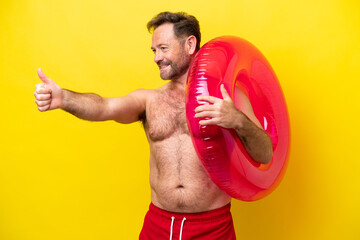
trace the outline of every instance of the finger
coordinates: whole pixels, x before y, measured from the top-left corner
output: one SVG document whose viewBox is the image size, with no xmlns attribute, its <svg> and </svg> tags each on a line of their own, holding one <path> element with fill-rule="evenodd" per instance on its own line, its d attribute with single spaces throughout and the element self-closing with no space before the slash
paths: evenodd
<svg viewBox="0 0 360 240">
<path fill-rule="evenodd" d="M 39 111 L 44 112 L 42 111 L 47 111 L 50 107 L 50 105 L 45 105 L 47 106 L 38 107 L 40 106 L 37 107 Z"/>
<path fill-rule="evenodd" d="M 52 80 L 47 77 L 42 71 L 40 67 L 37 71 L 37 73 L 39 77 L 45 84 L 49 84 Z"/>
<path fill-rule="evenodd" d="M 221 101 L 221 99 L 211 96 L 203 95 L 199 95 L 201 96 L 197 96 L 197 100 L 202 101 L 206 101 L 211 103 L 215 103 Z"/>
<path fill-rule="evenodd" d="M 224 86 L 224 84 L 221 84 L 220 88 L 222 95 L 223 99 L 226 100 L 231 100 L 231 98 Z"/>
<path fill-rule="evenodd" d="M 217 123 L 217 119 L 213 118 L 212 119 L 204 120 L 200 120 L 199 123 L 201 125 L 216 125 Z"/>
<path fill-rule="evenodd" d="M 35 93 L 40 94 L 50 94 L 51 92 L 51 90 L 47 88 L 43 87 L 39 87 L 39 88 L 35 90 Z"/>
<path fill-rule="evenodd" d="M 213 105 L 207 104 L 205 105 L 199 105 L 196 109 L 195 107 L 195 111 L 196 113 L 204 111 L 212 111 L 216 110 L 216 107 Z"/>
<path fill-rule="evenodd" d="M 39 83 L 35 85 L 35 86 L 36 91 L 38 89 L 46 87 L 45 86 L 45 84 L 43 83 Z"/>
<path fill-rule="evenodd" d="M 213 118 L 218 116 L 218 113 L 213 111 L 204 111 L 200 113 L 196 113 L 195 116 L 196 118 L 200 118 L 209 117 Z"/>
<path fill-rule="evenodd" d="M 52 100 L 46 100 L 38 101 L 40 100 L 35 100 L 35 104 L 36 102 L 37 106 L 42 107 L 47 106 L 45 105 L 50 105 L 51 101 Z"/>
<path fill-rule="evenodd" d="M 34 95 L 36 100 L 40 101 L 49 100 L 51 99 L 51 94 L 39 94 L 35 93 Z"/>
</svg>

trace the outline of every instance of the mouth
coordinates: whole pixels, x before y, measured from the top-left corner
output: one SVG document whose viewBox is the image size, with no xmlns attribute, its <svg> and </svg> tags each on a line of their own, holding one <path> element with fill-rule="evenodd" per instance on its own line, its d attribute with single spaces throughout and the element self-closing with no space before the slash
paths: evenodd
<svg viewBox="0 0 360 240">
<path fill-rule="evenodd" d="M 162 71 L 168 68 L 169 67 L 171 66 L 169 65 L 159 65 L 160 72 L 161 71 Z"/>
</svg>

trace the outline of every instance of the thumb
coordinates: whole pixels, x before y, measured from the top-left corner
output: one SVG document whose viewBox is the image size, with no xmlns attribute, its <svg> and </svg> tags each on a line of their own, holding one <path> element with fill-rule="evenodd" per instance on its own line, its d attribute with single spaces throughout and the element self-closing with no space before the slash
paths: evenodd
<svg viewBox="0 0 360 240">
<path fill-rule="evenodd" d="M 39 77 L 45 84 L 49 84 L 51 82 L 51 78 L 50 80 L 42 71 L 40 67 L 37 71 L 37 73 Z"/>
<path fill-rule="evenodd" d="M 228 93 L 224 86 L 224 84 L 221 84 L 220 88 L 222 95 L 223 99 L 226 100 L 230 99 L 231 101 L 231 98 Z"/>
</svg>

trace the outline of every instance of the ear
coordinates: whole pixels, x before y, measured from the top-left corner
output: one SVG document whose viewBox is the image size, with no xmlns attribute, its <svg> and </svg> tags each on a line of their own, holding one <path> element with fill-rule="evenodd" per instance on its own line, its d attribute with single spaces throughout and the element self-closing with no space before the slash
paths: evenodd
<svg viewBox="0 0 360 240">
<path fill-rule="evenodd" d="M 192 35 L 188 37 L 185 42 L 185 46 L 186 50 L 189 55 L 193 55 L 195 52 L 196 48 L 197 40 L 195 36 Z"/>
</svg>

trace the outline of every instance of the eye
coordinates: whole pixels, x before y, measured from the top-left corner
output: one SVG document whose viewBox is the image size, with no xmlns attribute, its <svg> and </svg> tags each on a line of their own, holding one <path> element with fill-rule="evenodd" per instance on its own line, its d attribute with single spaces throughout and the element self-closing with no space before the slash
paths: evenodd
<svg viewBox="0 0 360 240">
<path fill-rule="evenodd" d="M 168 48 L 165 47 L 161 47 L 161 50 L 164 51 Z"/>
<path fill-rule="evenodd" d="M 153 53 L 156 53 L 156 50 L 155 49 L 151 49 Z"/>
</svg>

